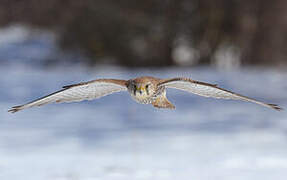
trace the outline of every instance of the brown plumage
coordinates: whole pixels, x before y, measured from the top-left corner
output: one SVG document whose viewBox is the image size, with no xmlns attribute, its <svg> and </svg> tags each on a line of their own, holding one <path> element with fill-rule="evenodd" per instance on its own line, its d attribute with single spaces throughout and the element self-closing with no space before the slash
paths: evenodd
<svg viewBox="0 0 287 180">
<path fill-rule="evenodd" d="M 239 100 L 251 102 L 270 108 L 277 110 L 283 109 L 277 105 L 265 103 L 230 91 L 219 87 L 215 84 L 211 84 L 194 80 L 187 78 L 180 78 L 162 79 L 145 76 L 129 80 L 109 79 L 101 79 L 65 86 L 61 90 L 38 99 L 23 105 L 13 107 L 8 111 L 13 113 L 24 109 L 51 103 L 72 102 L 86 100 L 90 100 L 102 97 L 106 95 L 121 91 L 128 91 L 133 99 L 139 103 L 146 104 L 151 104 L 157 108 L 163 108 L 174 109 L 175 107 L 166 97 L 166 88 L 173 88 L 185 91 L 202 96 L 209 97 L 227 99 Z"/>
</svg>

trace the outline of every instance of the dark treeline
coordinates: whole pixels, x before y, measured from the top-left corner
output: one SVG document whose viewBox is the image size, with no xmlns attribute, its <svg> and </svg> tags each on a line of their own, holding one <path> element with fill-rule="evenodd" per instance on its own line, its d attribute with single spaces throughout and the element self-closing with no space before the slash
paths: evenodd
<svg viewBox="0 0 287 180">
<path fill-rule="evenodd" d="M 285 63 L 287 55 L 287 0 L 281 0 L 194 0 L 147 0 L 141 1 L 127 0 L 5 0 L 0 0 L 0 23 L 1 27 L 14 23 L 25 23 L 37 27 L 50 29 L 59 33 L 59 45 L 64 49 L 72 50 L 79 49 L 90 56 L 91 63 L 112 57 L 120 64 L 130 66 L 148 66 L 173 65 L 177 62 L 174 53 L 176 48 L 183 44 L 197 51 L 197 56 L 192 56 L 194 63 L 199 64 L 211 64 L 213 57 L 220 47 L 227 44 L 240 50 L 240 60 L 242 65 L 249 64 L 278 65 Z"/>
</svg>

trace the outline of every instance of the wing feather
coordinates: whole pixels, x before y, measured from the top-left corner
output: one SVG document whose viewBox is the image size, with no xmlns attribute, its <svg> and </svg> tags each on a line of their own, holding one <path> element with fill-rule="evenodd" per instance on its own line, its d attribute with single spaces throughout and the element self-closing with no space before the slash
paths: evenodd
<svg viewBox="0 0 287 180">
<path fill-rule="evenodd" d="M 102 97 L 116 92 L 123 91 L 127 90 L 126 83 L 128 83 L 124 80 L 108 79 L 97 79 L 99 80 L 95 80 L 91 81 L 62 87 L 65 89 L 63 89 L 48 95 L 35 100 L 26 104 L 18 106 L 13 107 L 8 111 L 13 113 L 18 111 L 24 109 L 32 107 L 39 106 L 46 104 L 55 103 L 70 102 L 74 102 L 86 100 L 90 100 Z"/>
<path fill-rule="evenodd" d="M 226 99 L 241 100 L 251 102 L 267 107 L 272 108 L 276 110 L 281 110 L 282 108 L 277 105 L 273 104 L 269 104 L 250 98 L 246 96 L 241 95 L 225 89 L 217 87 L 217 85 L 215 84 L 211 84 L 203 82 L 197 81 L 191 80 L 193 79 L 183 78 L 171 78 L 173 79 L 168 79 L 162 80 L 159 84 L 159 86 L 164 86 L 168 88 L 173 88 L 185 91 L 202 96 L 207 97 L 219 98 Z"/>
</svg>

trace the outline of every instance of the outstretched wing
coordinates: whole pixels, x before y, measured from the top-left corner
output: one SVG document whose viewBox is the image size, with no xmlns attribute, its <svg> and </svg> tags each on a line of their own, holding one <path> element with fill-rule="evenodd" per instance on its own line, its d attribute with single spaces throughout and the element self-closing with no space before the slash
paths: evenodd
<svg viewBox="0 0 287 180">
<path fill-rule="evenodd" d="M 23 105 L 13 107 L 8 111 L 13 113 L 18 111 L 24 109 L 36 106 L 40 106 L 46 104 L 53 103 L 70 102 L 74 102 L 86 100 L 90 100 L 102 97 L 103 96 L 116 92 L 123 91 L 127 90 L 126 83 L 128 82 L 124 80 L 108 79 L 97 79 L 99 80 L 95 80 L 67 86 L 64 86 L 62 90 L 53 93 Z"/>
<path fill-rule="evenodd" d="M 216 84 L 211 84 L 203 82 L 195 81 L 191 79 L 185 78 L 173 78 L 171 79 L 165 79 L 161 81 L 158 85 L 159 86 L 164 86 L 168 88 L 173 88 L 186 91 L 192 93 L 202 96 L 209 97 L 227 99 L 240 100 L 252 102 L 266 107 L 272 108 L 276 110 L 281 110 L 282 108 L 277 105 L 273 104 L 269 104 L 262 102 L 256 100 L 236 93 L 227 90 L 222 88 L 218 88 Z"/>
</svg>

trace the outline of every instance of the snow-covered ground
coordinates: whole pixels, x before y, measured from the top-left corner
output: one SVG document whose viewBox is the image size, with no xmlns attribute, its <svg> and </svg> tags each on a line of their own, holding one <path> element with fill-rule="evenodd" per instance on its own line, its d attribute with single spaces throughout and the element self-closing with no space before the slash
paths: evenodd
<svg viewBox="0 0 287 180">
<path fill-rule="evenodd" d="M 209 99 L 174 90 L 168 90 L 168 97 L 176 106 L 176 110 L 158 110 L 149 105 L 142 105 L 135 102 L 124 92 L 107 96 L 98 100 L 79 103 L 48 105 L 42 107 L 29 109 L 13 114 L 6 112 L 10 107 L 26 102 L 59 89 L 64 85 L 99 78 L 121 78 L 128 79 L 136 76 L 151 75 L 164 78 L 176 76 L 183 76 L 218 84 L 222 87 L 268 102 L 280 104 L 283 108 L 287 106 L 287 73 L 270 70 L 258 70 L 246 69 L 229 72 L 221 72 L 207 68 L 179 69 L 175 68 L 158 70 L 154 69 L 128 69 L 113 67 L 99 67 L 92 69 L 69 67 L 60 67 L 52 70 L 44 70 L 22 65 L 0 66 L 0 179 L 11 180 L 25 179 L 34 180 L 139 180 L 153 179 L 160 180 L 172 180 L 176 179 L 187 180 L 207 180 L 211 179 L 222 180 L 253 179 L 268 180 L 273 179 L 280 180 L 287 179 L 287 111 L 279 112 L 250 103 L 224 100 Z"/>
</svg>

